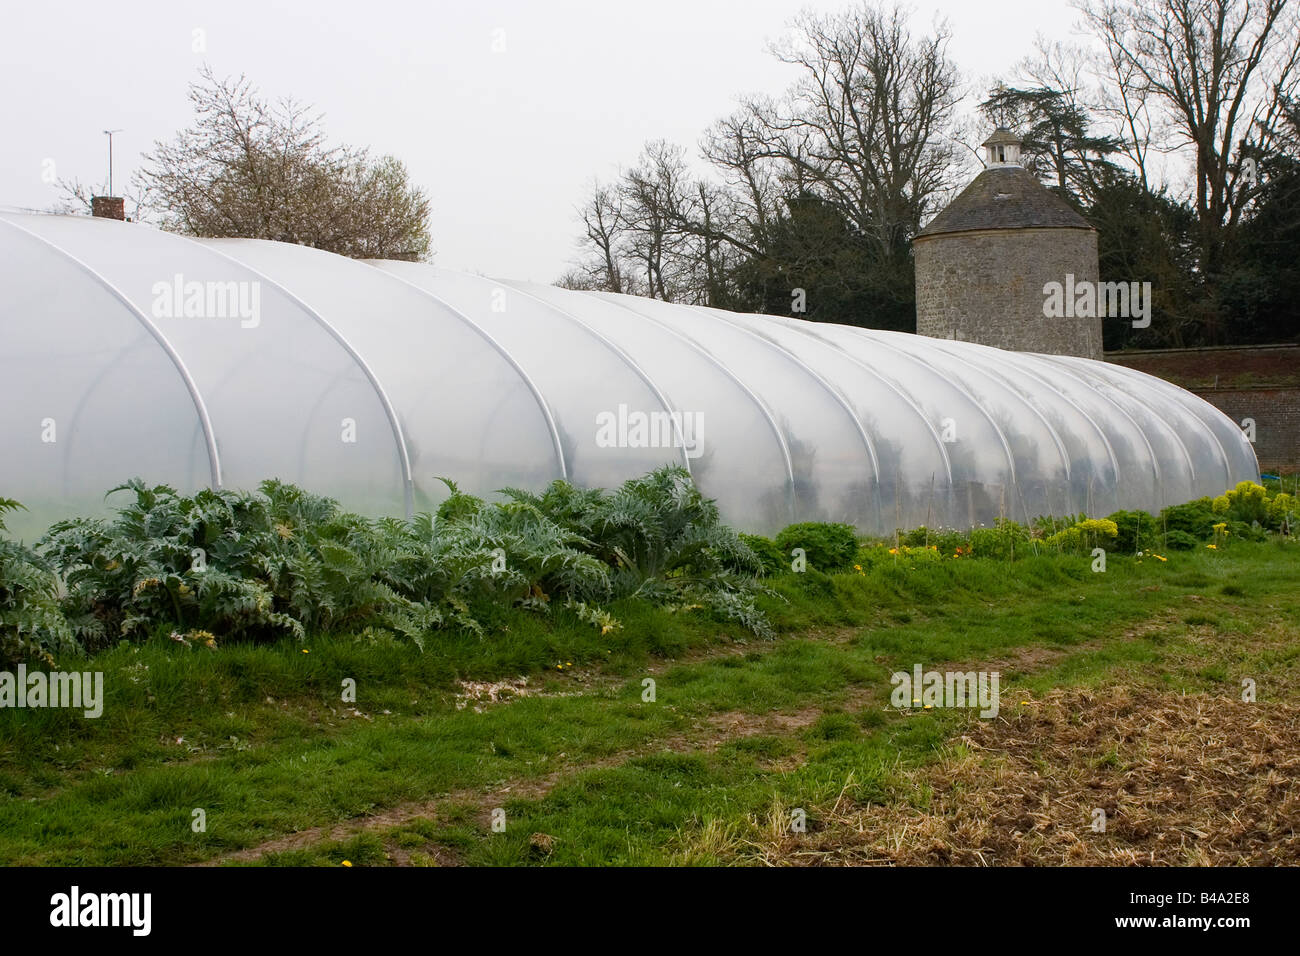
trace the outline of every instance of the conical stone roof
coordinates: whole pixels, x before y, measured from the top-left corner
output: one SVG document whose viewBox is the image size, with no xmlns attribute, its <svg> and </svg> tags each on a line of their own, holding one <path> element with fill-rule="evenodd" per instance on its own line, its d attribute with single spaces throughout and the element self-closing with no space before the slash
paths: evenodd
<svg viewBox="0 0 1300 956">
<path fill-rule="evenodd" d="M 1090 224 L 1062 199 L 1048 189 L 1032 174 L 1019 165 L 995 165 L 986 169 L 920 232 L 916 238 L 952 233 L 981 230 L 1036 228 L 1066 228 L 1091 229 Z"/>
</svg>

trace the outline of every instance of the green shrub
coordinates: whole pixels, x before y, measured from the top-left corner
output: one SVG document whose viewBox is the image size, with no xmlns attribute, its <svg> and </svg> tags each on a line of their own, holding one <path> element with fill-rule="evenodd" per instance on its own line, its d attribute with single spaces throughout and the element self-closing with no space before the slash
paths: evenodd
<svg viewBox="0 0 1300 956">
<path fill-rule="evenodd" d="M 939 553 L 952 556 L 959 547 L 965 548 L 968 543 L 968 537 L 966 533 L 950 529 L 932 529 L 920 526 L 897 537 L 899 544 L 911 548 L 935 548 Z"/>
<path fill-rule="evenodd" d="M 1291 495 L 1286 493 L 1278 493 L 1268 501 L 1266 528 L 1273 530 L 1283 530 L 1290 531 L 1294 526 L 1297 513 L 1300 509 L 1295 498 Z"/>
<path fill-rule="evenodd" d="M 794 523 L 775 538 L 739 534 L 721 523 L 716 504 L 701 494 L 684 468 L 665 467 L 611 491 L 579 488 L 559 480 L 539 494 L 505 488 L 505 502 L 489 503 L 444 479 L 450 493 L 432 516 L 373 520 L 343 511 L 337 502 L 278 481 L 265 481 L 256 493 L 204 490 L 191 495 L 134 480 L 112 491 L 134 496 L 109 518 L 59 521 L 32 550 L 0 537 L 0 659 L 49 659 L 58 650 L 100 646 L 171 630 L 205 641 L 335 632 L 385 632 L 422 644 L 429 632 L 452 625 L 483 634 L 518 606 L 545 614 L 555 601 L 607 634 L 621 625 L 600 605 L 625 598 L 675 610 L 706 609 L 720 620 L 737 622 L 758 634 L 770 634 L 770 624 L 756 601 L 762 594 L 781 596 L 758 581 L 761 574 L 784 575 L 796 547 L 804 550 L 808 568 L 790 588 L 833 595 L 836 584 L 827 574 L 972 556 L 1006 560 L 1031 550 L 1086 551 L 1099 545 L 1132 552 L 1149 549 L 1164 537 L 1165 547 L 1185 551 L 1204 541 L 1260 540 L 1287 523 L 1295 505 L 1291 496 L 1245 481 L 1223 495 L 1166 508 L 1158 520 L 1143 511 L 1119 511 L 1107 519 L 1037 519 L 1031 530 L 1009 519 L 968 534 L 918 527 L 886 541 L 860 544 L 851 525 L 829 523 Z M 0 499 L 0 515 L 18 504 Z"/>
<path fill-rule="evenodd" d="M 754 553 L 759 560 L 764 575 L 772 575 L 790 571 L 791 563 L 777 546 L 772 539 L 760 535 L 741 533 L 739 537 Z"/>
<path fill-rule="evenodd" d="M 1191 536 L 1197 540 L 1206 540 L 1213 536 L 1213 525 L 1222 519 L 1214 512 L 1212 500 L 1206 496 L 1190 502 L 1165 508 L 1160 514 L 1161 524 L 1167 532 L 1178 532 Z"/>
<path fill-rule="evenodd" d="M 1081 513 L 1075 516 L 1061 516 L 1041 515 L 1036 517 L 1030 524 L 1032 537 L 1039 539 L 1044 539 L 1074 524 L 1086 519 L 1086 515 Z"/>
<path fill-rule="evenodd" d="M 754 602 L 761 589 L 756 578 L 763 570 L 762 558 L 734 531 L 722 523 L 715 502 L 702 495 L 685 469 L 672 465 L 628 481 L 615 491 L 579 490 L 562 481 L 554 482 L 541 496 L 511 488 L 505 491 L 516 503 L 527 505 L 581 537 L 581 547 L 609 568 L 612 593 L 615 598 L 641 598 L 661 605 L 702 604 L 723 620 L 735 621 L 760 634 L 770 634 L 770 624 Z"/>
<path fill-rule="evenodd" d="M 1249 481 L 1238 483 L 1235 487 L 1212 499 L 1207 497 L 1165 509 L 1160 515 L 1168 529 L 1183 532 L 1203 541 L 1214 538 L 1214 525 L 1221 523 L 1226 525 L 1231 535 L 1246 540 L 1263 540 L 1265 530 L 1281 530 L 1286 515 L 1294 510 L 1294 502 L 1291 496 L 1280 493 L 1270 496 L 1270 491 L 1261 485 Z"/>
<path fill-rule="evenodd" d="M 847 570 L 852 566 L 858 545 L 855 529 L 850 525 L 838 523 L 805 522 L 793 524 L 782 530 L 776 538 L 776 545 L 784 555 L 790 555 L 794 548 L 803 548 L 809 566 L 824 572 L 831 573 Z"/>
<path fill-rule="evenodd" d="M 926 526 L 922 525 L 908 531 L 903 531 L 898 534 L 897 539 L 898 544 L 910 547 L 918 547 L 927 545 L 930 532 Z"/>
<path fill-rule="evenodd" d="M 1070 527 L 1062 530 L 1044 540 L 1045 546 L 1066 552 L 1089 552 L 1098 547 L 1109 549 L 1115 547 L 1118 531 L 1116 523 L 1109 519 L 1085 519 Z"/>
<path fill-rule="evenodd" d="M 1268 497 L 1266 489 L 1261 485 L 1248 481 L 1242 481 L 1222 496 L 1228 504 L 1224 512 L 1231 519 L 1248 525 L 1257 522 L 1263 525 L 1268 521 Z M 1221 499 L 1215 499 L 1215 512 L 1219 511 L 1218 503 Z"/>
<path fill-rule="evenodd" d="M 861 544 L 855 552 L 852 569 L 865 571 L 870 569 L 890 557 L 886 545 L 879 542 Z"/>
<path fill-rule="evenodd" d="M 110 519 L 79 518 L 55 524 L 37 546 L 66 580 L 68 617 L 78 638 L 89 648 L 146 636 L 163 625 L 227 637 L 263 638 L 370 625 L 387 626 L 419 641 L 424 631 L 460 614 L 460 604 L 446 594 L 441 607 L 420 604 L 396 592 L 381 576 L 398 558 L 392 548 L 366 519 L 341 511 L 336 502 L 278 481 L 263 482 L 260 493 L 202 490 L 188 497 L 165 485 L 149 487 L 137 479 L 109 492 L 130 491 L 135 497 Z"/>
<path fill-rule="evenodd" d="M 1121 510 L 1110 515 L 1108 519 L 1116 524 L 1117 534 L 1113 546 L 1118 552 L 1131 553 L 1155 547 L 1158 539 L 1158 527 L 1155 517 L 1143 510 L 1127 511 Z"/>
<path fill-rule="evenodd" d="M 977 528 L 972 530 L 969 537 L 971 550 L 976 557 L 984 557 L 1000 559 L 1012 559 L 1018 549 L 1024 553 L 1029 550 L 1030 533 L 1026 527 L 1012 520 L 1003 518 L 998 520 L 994 528 Z"/>
<path fill-rule="evenodd" d="M 937 548 L 940 553 L 949 557 L 953 556 L 959 548 L 966 549 L 969 544 L 967 535 L 950 529 L 939 531 L 932 531 L 929 537 L 929 544 Z"/>
<path fill-rule="evenodd" d="M 436 519 L 440 522 L 451 522 L 464 521 L 472 518 L 478 514 L 485 508 L 486 504 L 481 498 L 462 492 L 453 480 L 443 477 L 437 479 L 447 486 L 449 494 L 436 510 Z"/>
<path fill-rule="evenodd" d="M 53 654 L 75 650 L 73 635 L 59 607 L 57 580 L 51 567 L 34 551 L 0 535 L 0 666 L 28 662 L 54 665 Z M 3 513 L 21 508 L 17 501 L 0 498 L 0 532 L 6 531 Z"/>
<path fill-rule="evenodd" d="M 1267 533 L 1262 526 L 1258 526 L 1239 520 L 1229 520 L 1227 524 L 1227 529 L 1231 537 L 1241 540 L 1252 541 L 1264 541 L 1267 537 Z"/>
<path fill-rule="evenodd" d="M 343 511 L 336 502 L 278 481 L 266 481 L 256 493 L 204 490 L 191 495 L 134 480 L 110 492 L 129 491 L 135 496 L 109 519 L 80 518 L 55 524 L 38 545 L 38 552 L 67 582 L 65 609 L 74 634 L 88 647 L 141 638 L 167 627 L 211 641 L 216 637 L 261 639 L 286 634 L 384 629 L 422 645 L 428 632 L 451 624 L 481 633 L 511 606 L 545 612 L 557 596 L 605 633 L 618 627 L 598 603 L 628 596 L 664 606 L 700 606 L 762 634 L 770 628 L 756 604 L 761 558 L 719 519 L 715 503 L 701 495 L 684 469 L 667 467 L 610 492 L 581 490 L 557 481 L 542 496 L 506 490 L 507 501 L 489 504 L 446 481 L 450 493 L 433 516 L 372 520 Z"/>
<path fill-rule="evenodd" d="M 375 523 L 376 546 L 391 558 L 375 570 L 380 580 L 404 598 L 433 608 L 449 607 L 461 613 L 455 619 L 471 629 L 502 607 L 525 606 L 544 611 L 552 596 L 561 596 L 581 602 L 607 600 L 612 590 L 608 567 L 589 553 L 590 541 L 554 522 L 529 503 L 515 501 L 447 510 L 439 521 L 422 514 L 409 522 L 386 518 Z M 448 483 L 454 498 L 466 500 L 453 483 Z"/>
</svg>

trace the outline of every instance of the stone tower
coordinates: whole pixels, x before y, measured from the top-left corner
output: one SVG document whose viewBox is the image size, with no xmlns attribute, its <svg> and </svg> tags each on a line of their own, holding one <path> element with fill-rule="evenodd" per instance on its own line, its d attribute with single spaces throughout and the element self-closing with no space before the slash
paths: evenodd
<svg viewBox="0 0 1300 956">
<path fill-rule="evenodd" d="M 1048 317 L 1045 312 L 1049 283 L 1058 283 L 1056 290 L 1083 288 L 1080 283 L 1097 283 L 1099 275 L 1096 231 L 1072 208 L 1020 165 L 1020 139 L 1001 127 L 984 144 L 987 166 L 949 206 L 937 215 L 913 240 L 916 275 L 917 333 L 934 337 L 959 339 L 1012 350 L 1102 358 L 1101 317 Z"/>
</svg>

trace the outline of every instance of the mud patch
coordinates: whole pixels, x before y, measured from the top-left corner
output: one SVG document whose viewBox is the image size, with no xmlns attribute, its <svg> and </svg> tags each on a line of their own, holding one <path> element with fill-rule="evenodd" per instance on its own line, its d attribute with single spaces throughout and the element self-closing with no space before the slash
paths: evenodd
<svg viewBox="0 0 1300 956">
<path fill-rule="evenodd" d="M 496 681 L 458 681 L 459 689 L 455 696 L 455 706 L 458 711 L 471 706 L 475 712 L 482 712 L 482 704 L 502 702 L 528 696 L 534 692 L 529 688 L 529 678 L 524 676 Z"/>
</svg>

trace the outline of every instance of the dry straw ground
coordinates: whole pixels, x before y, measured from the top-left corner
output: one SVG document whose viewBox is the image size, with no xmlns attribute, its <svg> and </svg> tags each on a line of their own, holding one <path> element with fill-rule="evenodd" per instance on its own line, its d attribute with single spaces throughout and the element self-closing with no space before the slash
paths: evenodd
<svg viewBox="0 0 1300 956">
<path fill-rule="evenodd" d="M 1041 700 L 1020 702 L 996 720 L 976 720 L 939 762 L 905 774 L 896 799 L 886 804 L 857 805 L 845 795 L 802 836 L 780 835 L 755 848 L 765 862 L 778 864 L 977 865 L 1255 865 L 1300 863 L 1300 838 L 1294 829 L 1300 816 L 1300 707 L 1287 703 L 1244 703 L 1241 699 L 1115 688 L 1055 690 Z M 1105 811 L 1105 833 L 1094 831 L 1095 810 Z"/>
</svg>

